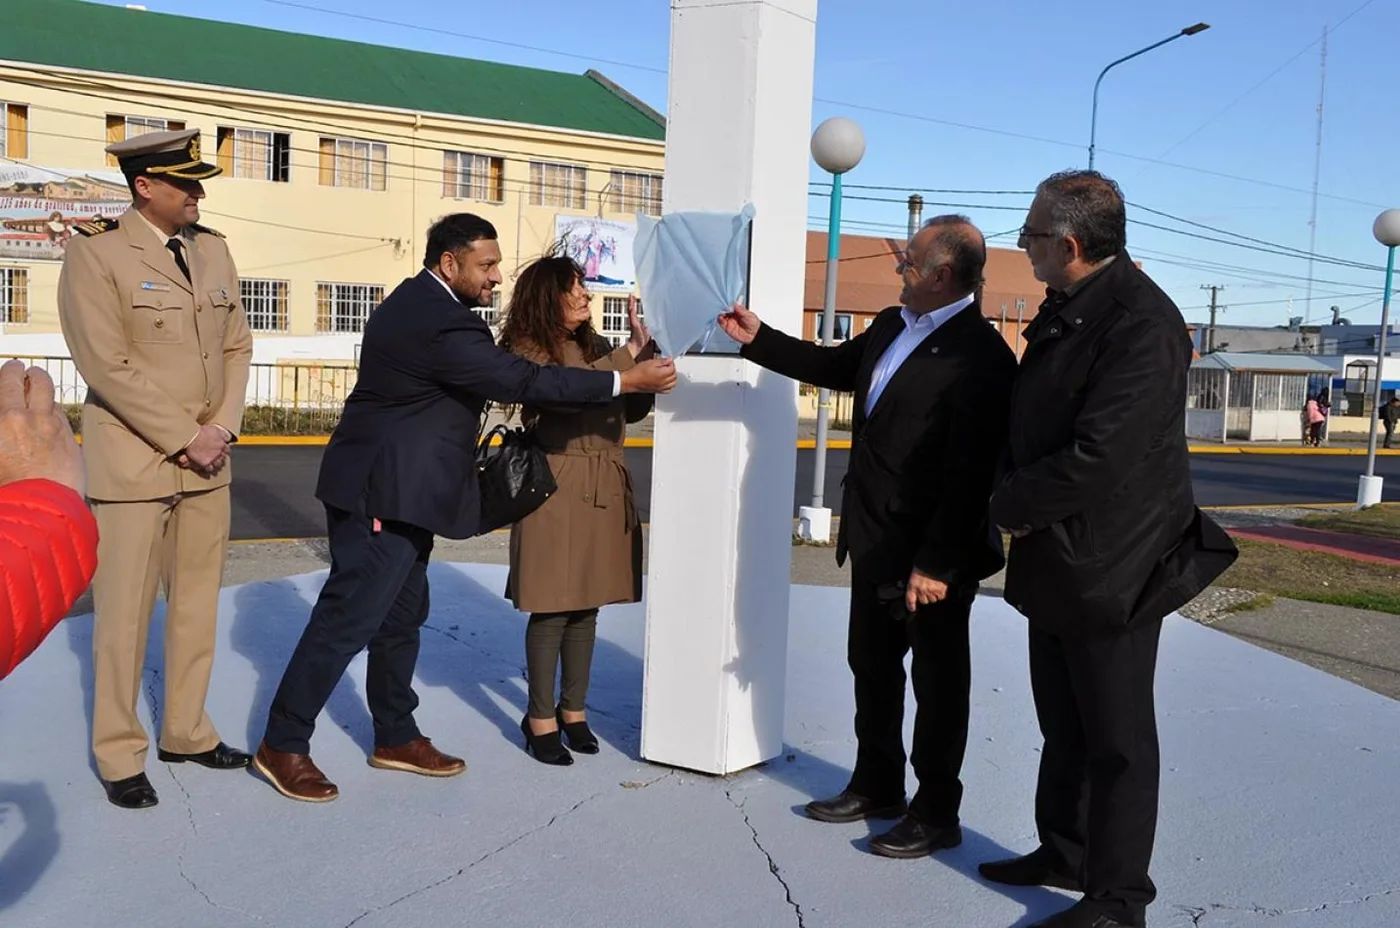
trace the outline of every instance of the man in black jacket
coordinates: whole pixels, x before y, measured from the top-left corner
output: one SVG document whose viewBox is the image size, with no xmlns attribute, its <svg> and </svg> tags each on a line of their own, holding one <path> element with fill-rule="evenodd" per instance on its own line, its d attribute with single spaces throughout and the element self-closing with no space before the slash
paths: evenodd
<svg viewBox="0 0 1400 928">
<path fill-rule="evenodd" d="M 466 769 L 462 760 L 440 753 L 418 730 L 412 717 L 418 701 L 411 684 L 429 603 L 426 570 L 435 535 L 461 539 L 477 534 L 480 511 L 474 456 L 484 402 L 605 404 L 621 392 L 669 392 L 676 380 L 673 361 L 648 361 L 621 373 L 536 365 L 498 348 L 475 307 L 490 305 L 502 258 L 491 223 L 468 213 L 444 217 L 429 230 L 423 271 L 400 284 L 371 315 L 365 327 L 357 382 L 323 457 L 316 494 L 326 507 L 332 568 L 271 705 L 266 734 L 252 764 L 285 797 L 307 801 L 329 801 L 339 793 L 310 759 L 309 743 L 316 719 L 352 658 L 368 646 L 367 699 L 375 727 L 374 767 L 447 777 Z"/>
<path fill-rule="evenodd" d="M 724 330 L 743 345 L 743 357 L 802 382 L 856 394 L 852 442 L 835 557 L 852 562 L 848 658 L 855 684 L 857 759 L 848 786 L 838 796 L 809 803 L 807 815 L 826 822 L 904 816 L 892 830 L 871 840 L 872 851 L 888 857 L 912 858 L 959 844 L 960 773 L 967 739 L 970 689 L 969 617 L 980 581 L 1002 568 L 1002 547 L 987 518 L 986 505 L 1004 438 L 1016 358 L 998 332 L 984 320 L 976 297 L 987 255 L 982 235 L 965 216 L 944 216 L 930 220 L 911 240 L 898 269 L 904 279 L 903 304 L 881 311 L 867 330 L 836 347 L 823 347 L 777 332 L 740 305 L 719 318 Z M 917 704 L 911 760 L 920 788 L 906 806 L 902 726 L 906 680 L 902 659 L 912 649 L 912 683 Z"/>
<path fill-rule="evenodd" d="M 1142 925 L 1156 890 L 1148 874 L 1156 821 L 1159 761 L 1153 690 L 1158 641 L 1164 617 L 1194 597 L 1235 559 L 1234 544 L 1194 505 L 1184 421 L 1191 343 L 1178 308 L 1135 264 L 1126 251 L 1125 205 L 1117 184 L 1091 171 L 1055 174 L 1040 185 L 1019 239 L 1048 295 L 1030 326 L 1014 392 L 1007 454 L 989 507 L 993 521 L 1012 534 L 1004 598 L 1029 619 L 1030 672 L 1035 705 L 1044 741 L 1035 803 L 1040 846 L 1027 856 L 981 865 L 982 875 L 1001 883 L 1079 889 L 1085 896 L 1077 905 L 1037 924 L 1046 928 L 1108 928 Z"/>
</svg>

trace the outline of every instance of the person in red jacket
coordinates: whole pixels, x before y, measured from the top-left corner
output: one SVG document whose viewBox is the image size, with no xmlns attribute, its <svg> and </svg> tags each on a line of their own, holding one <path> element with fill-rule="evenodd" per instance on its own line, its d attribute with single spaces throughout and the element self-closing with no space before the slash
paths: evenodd
<svg viewBox="0 0 1400 928">
<path fill-rule="evenodd" d="M 54 384 L 46 372 L 14 360 L 0 366 L 0 680 L 7 676 L 38 647 L 88 587 L 96 567 L 97 524 L 84 499 L 84 472 L 81 453 L 62 408 L 54 403 Z"/>
</svg>

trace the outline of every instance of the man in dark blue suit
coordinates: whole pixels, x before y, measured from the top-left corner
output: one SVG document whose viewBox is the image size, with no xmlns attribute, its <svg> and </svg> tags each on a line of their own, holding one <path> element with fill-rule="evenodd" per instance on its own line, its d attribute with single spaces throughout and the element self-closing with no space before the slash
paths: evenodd
<svg viewBox="0 0 1400 928">
<path fill-rule="evenodd" d="M 441 753 L 418 731 L 412 715 L 419 702 L 411 685 L 429 600 L 426 570 L 435 535 L 461 539 L 478 532 L 480 506 L 474 460 L 484 402 L 605 404 L 620 393 L 668 393 L 677 379 L 673 361 L 645 361 L 623 373 L 539 366 L 498 348 L 475 307 L 489 305 L 501 275 L 496 231 L 489 222 L 469 213 L 445 216 L 429 230 L 423 271 L 400 284 L 371 315 L 364 330 L 358 379 L 324 455 L 316 494 L 327 510 L 332 568 L 271 705 L 267 729 L 252 765 L 285 797 L 307 801 L 330 801 L 339 793 L 310 759 L 309 744 L 316 719 L 353 657 L 368 646 L 367 698 L 374 725 L 373 767 L 449 777 L 466 769 L 463 760 Z"/>
</svg>

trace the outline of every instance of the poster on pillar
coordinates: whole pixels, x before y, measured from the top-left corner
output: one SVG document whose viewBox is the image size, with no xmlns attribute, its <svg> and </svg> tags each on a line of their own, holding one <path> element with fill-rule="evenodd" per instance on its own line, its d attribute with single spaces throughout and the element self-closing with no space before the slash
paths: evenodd
<svg viewBox="0 0 1400 928">
<path fill-rule="evenodd" d="M 632 293 L 636 285 L 636 275 L 634 257 L 634 241 L 638 228 L 633 222 L 587 217 L 557 215 L 555 222 L 555 238 L 562 252 L 584 267 L 586 287 L 595 292 Z"/>
<path fill-rule="evenodd" d="M 675 357 L 691 351 L 712 354 L 737 354 L 740 346 L 719 329 L 716 318 L 738 300 L 747 304 L 750 272 L 753 205 L 747 205 L 739 212 L 675 212 L 658 219 L 639 216 L 635 247 L 638 281 L 648 325 L 664 357 Z"/>
</svg>

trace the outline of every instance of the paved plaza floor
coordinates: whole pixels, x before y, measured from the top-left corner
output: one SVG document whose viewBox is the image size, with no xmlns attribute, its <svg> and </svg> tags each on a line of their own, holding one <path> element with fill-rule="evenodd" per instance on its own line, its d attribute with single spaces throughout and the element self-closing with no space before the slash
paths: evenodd
<svg viewBox="0 0 1400 928">
<path fill-rule="evenodd" d="M 134 813 L 107 804 L 87 752 L 92 618 L 70 618 L 0 689 L 0 924 L 9 928 L 241 926 L 376 928 L 430 924 L 500 926 L 805 926 L 1020 926 L 1069 904 L 1067 893 L 994 887 L 977 877 L 976 863 L 1033 848 L 1032 797 L 1039 744 L 1028 688 L 1024 622 L 998 598 L 980 598 L 974 616 L 973 718 L 966 765 L 963 846 L 919 861 L 891 861 L 868 854 L 865 841 L 888 823 L 828 825 L 801 816 L 804 802 L 842 788 L 854 755 L 849 671 L 845 668 L 845 588 L 792 587 L 785 753 L 762 766 L 723 779 L 655 766 L 638 759 L 644 613 L 640 607 L 607 608 L 601 618 L 589 711 L 604 750 L 565 769 L 538 764 L 521 750 L 523 617 L 502 600 L 504 566 L 438 562 L 431 567 L 433 608 L 419 666 L 420 726 L 440 747 L 469 760 L 465 776 L 438 781 L 366 766 L 372 728 L 363 700 L 364 657 L 357 659 L 321 720 L 312 752 L 343 794 L 324 806 L 287 801 L 253 774 L 147 762 L 161 805 Z M 1172 618 L 1165 628 L 1157 687 L 1163 752 L 1162 814 L 1153 873 L 1161 893 L 1148 918 L 1153 928 L 1392 928 L 1400 923 L 1400 871 L 1394 855 L 1400 810 L 1400 703 L 1198 624 Z M 210 711 L 226 741 L 255 746 L 269 700 L 325 572 L 225 588 Z M 160 622 L 154 626 L 143 713 L 160 700 Z"/>
</svg>

